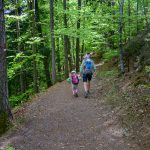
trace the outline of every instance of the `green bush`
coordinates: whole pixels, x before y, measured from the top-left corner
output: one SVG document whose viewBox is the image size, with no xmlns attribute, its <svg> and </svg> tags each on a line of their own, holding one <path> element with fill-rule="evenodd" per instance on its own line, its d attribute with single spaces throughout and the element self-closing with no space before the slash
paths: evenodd
<svg viewBox="0 0 150 150">
<path fill-rule="evenodd" d="M 148 74 L 148 79 L 150 79 L 150 66 L 146 66 L 145 69 L 145 70 Z M 146 84 L 148 85 L 145 85 L 145 87 L 150 88 L 150 84 Z"/>
<path fill-rule="evenodd" d="M 19 106 L 17 105 L 21 104 L 29 99 L 31 95 L 32 96 L 34 94 L 33 89 L 29 88 L 31 89 L 29 89 L 24 93 L 18 95 L 12 96 L 9 98 L 10 103 L 12 107 Z"/>
<path fill-rule="evenodd" d="M 9 146 L 5 148 L 7 149 L 5 150 L 13 150 L 15 149 L 11 146 Z"/>
<path fill-rule="evenodd" d="M 119 56 L 119 55 L 118 51 L 114 50 L 110 50 L 106 52 L 103 54 L 103 57 L 104 61 L 108 61 L 115 57 Z"/>
<path fill-rule="evenodd" d="M 103 71 L 101 73 L 101 70 L 98 74 L 98 76 L 106 78 L 109 77 L 113 77 L 117 75 L 118 73 L 118 71 L 114 69 L 115 70 Z"/>
</svg>

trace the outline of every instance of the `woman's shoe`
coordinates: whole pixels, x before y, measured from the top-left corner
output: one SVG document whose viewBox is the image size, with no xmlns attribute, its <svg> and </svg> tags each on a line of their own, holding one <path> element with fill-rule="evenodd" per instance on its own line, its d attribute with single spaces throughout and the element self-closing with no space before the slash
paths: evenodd
<svg viewBox="0 0 150 150">
<path fill-rule="evenodd" d="M 84 97 L 87 98 L 88 96 L 88 92 L 85 92 Z"/>
</svg>

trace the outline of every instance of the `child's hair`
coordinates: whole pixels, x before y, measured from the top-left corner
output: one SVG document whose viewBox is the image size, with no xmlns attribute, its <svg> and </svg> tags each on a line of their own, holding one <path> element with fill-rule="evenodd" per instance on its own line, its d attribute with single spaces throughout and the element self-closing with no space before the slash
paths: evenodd
<svg viewBox="0 0 150 150">
<path fill-rule="evenodd" d="M 76 73 L 76 72 L 77 71 L 73 70 L 72 69 L 71 74 Z"/>
</svg>

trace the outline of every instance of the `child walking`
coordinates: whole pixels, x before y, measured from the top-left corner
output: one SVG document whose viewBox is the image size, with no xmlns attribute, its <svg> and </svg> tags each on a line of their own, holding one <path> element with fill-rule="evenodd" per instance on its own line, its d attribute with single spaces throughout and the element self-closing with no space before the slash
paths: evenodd
<svg viewBox="0 0 150 150">
<path fill-rule="evenodd" d="M 69 78 L 68 77 L 67 81 L 71 82 L 72 90 L 74 96 L 77 97 L 78 97 L 78 88 L 79 80 L 79 76 L 74 69 L 73 71 L 71 71 Z"/>
</svg>

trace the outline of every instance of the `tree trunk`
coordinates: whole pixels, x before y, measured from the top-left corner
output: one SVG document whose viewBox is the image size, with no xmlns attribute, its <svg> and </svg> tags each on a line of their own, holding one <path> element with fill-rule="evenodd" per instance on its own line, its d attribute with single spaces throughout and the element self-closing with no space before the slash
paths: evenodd
<svg viewBox="0 0 150 150">
<path fill-rule="evenodd" d="M 136 12 L 137 18 L 137 33 L 138 35 L 139 27 L 139 23 L 138 16 L 139 18 L 138 14 L 139 16 L 139 0 L 137 0 L 137 8 Z"/>
<path fill-rule="evenodd" d="M 71 73 L 72 67 L 72 63 L 71 50 L 71 44 L 68 36 L 67 41 L 67 45 L 68 49 L 67 47 L 68 51 L 68 56 L 69 66 L 69 70 Z"/>
<path fill-rule="evenodd" d="M 143 8 L 145 19 L 146 25 L 147 27 L 149 23 L 148 20 L 147 15 L 145 7 L 145 2 L 146 1 L 142 0 L 143 4 Z"/>
<path fill-rule="evenodd" d="M 54 0 L 50 0 L 50 28 L 51 38 L 51 42 L 52 56 L 52 79 L 53 85 L 56 81 L 56 70 L 55 66 L 56 68 L 55 55 L 55 44 L 54 29 Z"/>
<path fill-rule="evenodd" d="M 7 126 L 8 120 L 8 116 L 13 117 L 8 103 L 8 84 L 7 80 L 6 59 L 6 46 L 5 35 L 5 31 L 4 14 L 4 1 L 2 0 L 0 0 L 0 134 L 5 131 Z"/>
<path fill-rule="evenodd" d="M 129 28 L 128 33 L 128 39 L 130 42 L 131 30 L 130 31 L 131 24 L 131 2 L 132 1 L 128 0 L 128 27 L 129 25 L 128 30 Z"/>
<path fill-rule="evenodd" d="M 81 61 L 83 59 L 84 53 L 84 39 L 82 42 L 81 55 Z"/>
<path fill-rule="evenodd" d="M 122 38 L 123 23 L 123 14 L 124 0 L 120 1 L 122 2 L 119 2 L 120 15 L 119 22 L 119 42 L 120 56 L 120 68 L 122 73 L 126 72 L 125 71 L 124 67 L 123 54 Z"/>
<path fill-rule="evenodd" d="M 32 44 L 32 49 L 34 56 L 35 54 L 33 61 L 33 78 L 34 88 L 34 92 L 37 93 L 39 92 L 39 88 L 38 73 L 37 64 L 36 59 L 36 55 L 37 51 L 36 48 L 36 44 Z M 37 30 L 36 25 L 36 21 L 35 6 L 35 0 L 32 0 L 32 10 L 34 11 L 32 15 L 32 21 L 33 19 L 32 26 L 32 37 L 35 37 L 36 35 L 36 28 Z"/>
<path fill-rule="evenodd" d="M 73 55 L 72 53 L 73 61 L 73 65 L 74 67 L 76 63 L 75 50 L 75 38 L 73 36 L 72 41 L 72 47 Z"/>
<path fill-rule="evenodd" d="M 67 46 L 68 43 L 67 38 L 68 40 L 68 36 L 66 35 L 64 35 L 64 49 L 65 63 L 65 78 L 67 78 L 69 74 L 68 63 L 68 44 Z M 64 12 L 64 27 L 67 28 L 67 16 L 65 12 Z M 67 9 L 67 7 L 66 0 L 63 0 L 63 5 L 64 11 L 68 10 Z"/>
<path fill-rule="evenodd" d="M 72 63 L 71 50 L 71 44 L 69 36 L 67 36 L 67 46 L 68 54 L 69 68 L 70 73 L 72 70 Z M 66 27 L 68 27 L 68 23 L 67 21 Z M 69 7 L 67 7 L 67 10 L 69 10 Z M 68 0 L 68 4 L 69 2 L 69 0 Z"/>
<path fill-rule="evenodd" d="M 60 57 L 60 47 L 59 46 L 60 42 L 59 41 L 59 36 L 57 39 L 57 67 L 58 77 L 58 81 L 61 81 L 61 70 Z"/>
<path fill-rule="evenodd" d="M 49 66 L 50 68 L 50 63 L 48 62 L 49 60 L 50 55 L 49 54 L 49 50 L 45 48 L 44 49 L 44 44 L 42 43 L 41 42 L 39 48 L 41 53 L 44 57 L 43 61 L 45 76 L 47 87 L 53 86 L 52 85 L 52 84 L 50 76 L 50 71 Z M 40 23 L 39 24 L 40 20 L 39 9 L 38 0 L 35 0 L 35 13 L 36 17 L 35 17 L 37 25 L 37 30 L 40 37 L 43 38 L 42 27 Z"/>
<path fill-rule="evenodd" d="M 33 64 L 33 88 L 35 93 L 38 93 L 39 92 L 38 77 L 38 73 L 36 59 L 36 46 L 33 42 L 32 46 L 32 50 L 34 57 L 32 62 Z M 36 24 L 35 9 L 35 0 L 29 1 L 31 0 L 28 0 L 28 4 L 29 10 L 33 10 L 31 17 L 32 21 L 30 24 L 31 28 L 31 32 L 33 38 L 34 37 L 36 36 Z"/>
<path fill-rule="evenodd" d="M 21 67 L 20 74 L 20 90 L 22 94 L 25 90 L 25 83 L 23 72 Z M 19 39 L 20 35 L 20 23 L 18 19 L 17 18 L 16 25 L 17 39 Z M 15 12 L 16 16 L 20 16 L 18 9 L 19 9 L 19 4 L 18 0 L 15 0 L 15 3 L 16 7 Z M 17 48 L 18 52 L 21 52 L 21 46 L 19 42 L 17 44 Z"/>
<path fill-rule="evenodd" d="M 49 87 L 53 84 L 52 83 L 50 79 L 50 69 L 49 71 L 50 64 L 49 59 L 46 57 L 45 56 L 43 60 L 44 66 L 45 75 L 46 79 L 47 87 Z"/>
<path fill-rule="evenodd" d="M 80 22 L 80 12 L 78 16 L 79 18 L 77 22 L 77 31 L 78 35 L 76 36 L 78 36 L 76 40 L 76 71 L 79 72 L 79 65 L 80 59 L 79 55 L 80 51 L 80 41 L 79 36 Z M 81 10 L 81 0 L 78 0 L 78 10 Z"/>
</svg>

